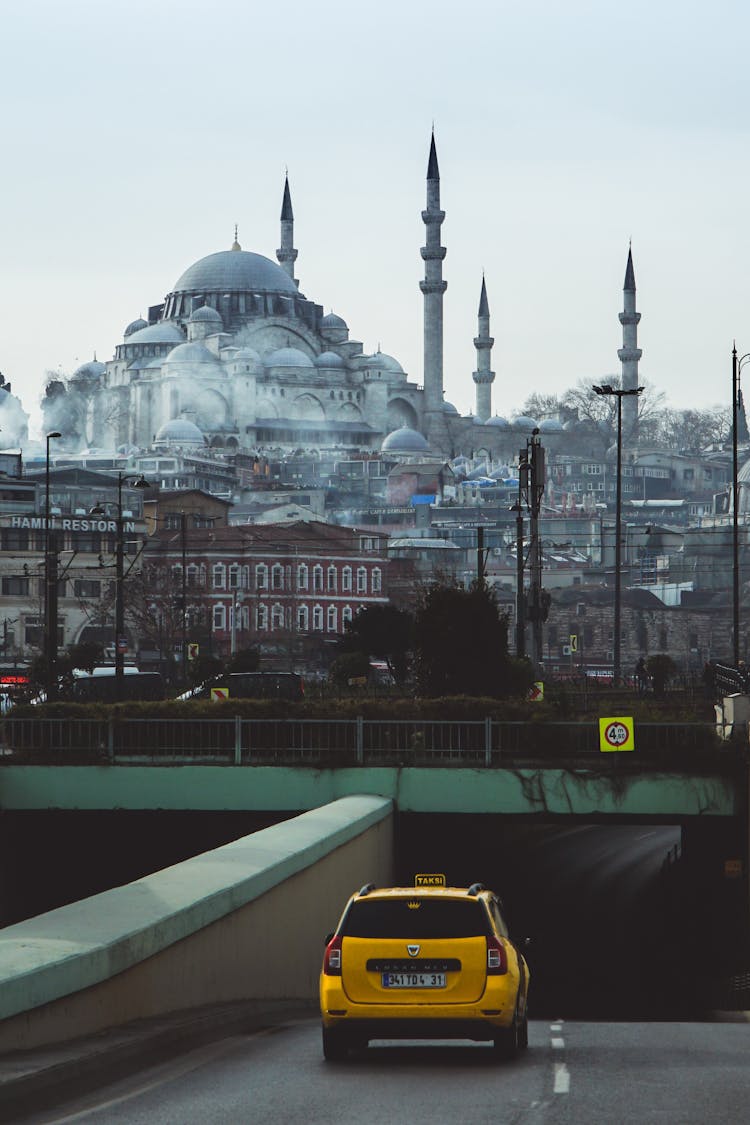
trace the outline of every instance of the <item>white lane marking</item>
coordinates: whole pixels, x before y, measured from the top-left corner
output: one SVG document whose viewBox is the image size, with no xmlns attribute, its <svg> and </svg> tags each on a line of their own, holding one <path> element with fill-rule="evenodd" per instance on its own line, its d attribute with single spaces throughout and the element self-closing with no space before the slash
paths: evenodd
<svg viewBox="0 0 750 1125">
<path fill-rule="evenodd" d="M 656 831 L 654 830 L 637 836 L 635 838 L 636 840 L 640 840 L 648 838 L 656 835 Z"/>
<path fill-rule="evenodd" d="M 550 1032 L 562 1032 L 562 1021 L 558 1022 L 550 1025 Z"/>
<path fill-rule="evenodd" d="M 569 1093 L 570 1085 L 570 1075 L 566 1065 L 562 1063 L 555 1064 L 554 1083 L 554 1094 Z"/>
<path fill-rule="evenodd" d="M 554 1049 L 563 1049 L 565 1045 L 565 1040 L 561 1037 L 551 1037 L 551 1044 Z"/>
</svg>

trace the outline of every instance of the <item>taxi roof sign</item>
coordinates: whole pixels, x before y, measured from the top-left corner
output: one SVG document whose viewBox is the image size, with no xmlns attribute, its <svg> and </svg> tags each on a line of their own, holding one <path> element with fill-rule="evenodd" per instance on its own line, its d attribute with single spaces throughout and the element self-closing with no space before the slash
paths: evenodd
<svg viewBox="0 0 750 1125">
<path fill-rule="evenodd" d="M 431 887 L 446 887 L 446 878 L 445 874 L 433 873 L 431 874 L 425 873 L 415 875 L 414 882 L 414 886 Z"/>
</svg>

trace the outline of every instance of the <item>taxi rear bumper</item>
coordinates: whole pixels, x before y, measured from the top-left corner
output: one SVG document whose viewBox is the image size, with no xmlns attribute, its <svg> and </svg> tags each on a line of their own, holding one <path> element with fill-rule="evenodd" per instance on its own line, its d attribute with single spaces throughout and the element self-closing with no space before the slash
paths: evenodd
<svg viewBox="0 0 750 1125">
<path fill-rule="evenodd" d="M 373 1018 L 371 1014 L 361 1019 L 354 1015 L 332 1018 L 323 1016 L 323 1026 L 327 1028 L 335 1027 L 357 1039 L 470 1039 L 476 1041 L 487 1041 L 497 1037 L 498 1031 L 509 1028 L 512 1021 L 512 1013 L 494 1017 L 474 1016 L 470 1018 L 457 1018 L 454 1013 L 450 1018 L 412 1014 L 407 1017 L 394 1017 L 390 1012 L 387 1018 Z"/>
</svg>

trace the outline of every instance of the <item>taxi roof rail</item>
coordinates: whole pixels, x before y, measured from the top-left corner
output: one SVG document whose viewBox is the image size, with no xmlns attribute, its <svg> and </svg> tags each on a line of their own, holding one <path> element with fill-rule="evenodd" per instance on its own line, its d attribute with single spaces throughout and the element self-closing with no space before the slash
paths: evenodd
<svg viewBox="0 0 750 1125">
<path fill-rule="evenodd" d="M 480 882 L 476 882 L 469 887 L 467 892 L 469 896 L 476 897 L 478 894 L 486 889 L 485 885 Z"/>
<path fill-rule="evenodd" d="M 363 897 L 367 895 L 376 888 L 375 883 L 369 883 L 362 886 L 362 887 L 358 893 L 358 897 Z"/>
</svg>

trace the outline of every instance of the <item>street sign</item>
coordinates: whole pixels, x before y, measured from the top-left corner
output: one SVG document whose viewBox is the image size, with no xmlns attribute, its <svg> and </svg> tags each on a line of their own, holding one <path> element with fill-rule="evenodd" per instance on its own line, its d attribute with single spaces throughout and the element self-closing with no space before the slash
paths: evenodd
<svg viewBox="0 0 750 1125">
<path fill-rule="evenodd" d="M 578 636 L 575 634 L 569 634 L 569 639 L 570 653 L 577 653 L 577 646 Z"/>
<path fill-rule="evenodd" d="M 631 751 L 635 750 L 634 739 L 634 721 L 632 717 L 608 717 L 599 719 L 600 741 L 600 752 L 616 752 Z"/>
<path fill-rule="evenodd" d="M 199 654 L 199 647 L 200 647 L 198 643 L 188 643 L 187 648 L 187 652 L 188 660 L 194 660 L 198 658 Z"/>
<path fill-rule="evenodd" d="M 223 687 L 212 687 L 210 690 L 210 698 L 212 702 L 221 702 L 229 700 L 229 688 Z"/>
<path fill-rule="evenodd" d="M 529 689 L 527 698 L 531 701 L 542 701 L 544 698 L 544 681 L 535 681 Z"/>
</svg>

